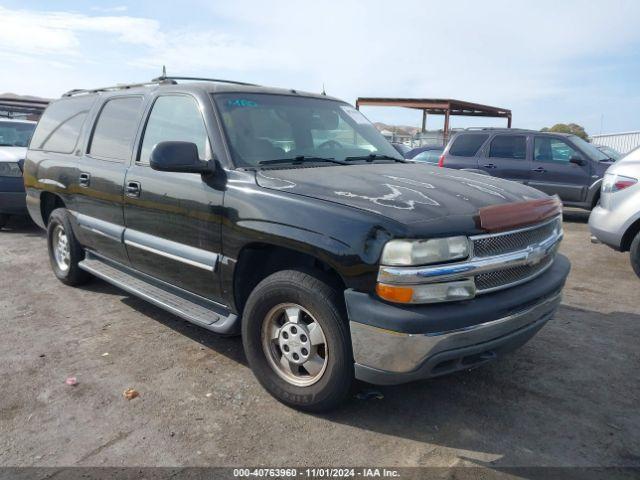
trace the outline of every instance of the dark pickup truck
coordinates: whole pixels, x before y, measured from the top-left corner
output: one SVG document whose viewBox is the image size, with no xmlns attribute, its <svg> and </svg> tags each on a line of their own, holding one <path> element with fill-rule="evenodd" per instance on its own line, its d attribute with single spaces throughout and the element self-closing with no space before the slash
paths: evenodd
<svg viewBox="0 0 640 480">
<path fill-rule="evenodd" d="M 318 412 L 335 406 L 347 396 L 354 378 L 377 384 L 396 384 L 476 367 L 522 345 L 550 319 L 557 307 L 570 266 L 566 258 L 556 253 L 563 234 L 560 201 L 530 187 L 486 176 L 406 162 L 358 111 L 342 101 L 322 95 L 230 82 L 161 77 L 149 83 L 70 92 L 49 105 L 32 138 L 24 173 L 28 209 L 35 222 L 46 229 L 51 263 L 54 273 L 64 284 L 80 285 L 94 275 L 202 327 L 222 335 L 242 334 L 246 357 L 259 382 L 277 399 L 297 408 Z"/>
</svg>

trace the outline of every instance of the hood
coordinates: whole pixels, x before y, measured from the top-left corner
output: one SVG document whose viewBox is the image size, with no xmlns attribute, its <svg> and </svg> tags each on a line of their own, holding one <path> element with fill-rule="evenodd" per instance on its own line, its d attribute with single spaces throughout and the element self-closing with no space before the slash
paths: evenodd
<svg viewBox="0 0 640 480">
<path fill-rule="evenodd" d="M 547 197 L 544 193 L 514 182 L 506 181 L 490 176 L 414 163 L 377 163 L 345 166 L 306 168 L 296 168 L 277 170 L 262 170 L 257 172 L 256 181 L 262 187 L 329 201 L 377 213 L 403 223 L 425 222 L 449 216 L 474 216 L 480 207 L 524 201 Z"/>
<path fill-rule="evenodd" d="M 0 146 L 0 162 L 17 162 L 25 158 L 27 151 L 27 147 L 18 147 Z"/>
</svg>

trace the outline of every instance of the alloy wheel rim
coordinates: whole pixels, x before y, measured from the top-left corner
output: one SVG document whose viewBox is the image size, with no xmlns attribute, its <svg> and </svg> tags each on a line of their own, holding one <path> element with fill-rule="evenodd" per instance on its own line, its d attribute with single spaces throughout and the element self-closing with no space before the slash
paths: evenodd
<svg viewBox="0 0 640 480">
<path fill-rule="evenodd" d="M 52 244 L 54 259 L 59 269 L 64 272 L 68 271 L 70 264 L 70 255 L 69 240 L 64 228 L 62 225 L 56 225 L 53 232 L 52 239 Z"/>
<path fill-rule="evenodd" d="M 262 327 L 262 344 L 264 352 L 271 367 L 282 379 L 293 385 L 301 387 L 310 386 L 320 380 L 327 367 L 329 351 L 325 335 L 319 323 L 306 309 L 299 305 L 292 303 L 278 304 L 270 310 L 265 317 Z"/>
</svg>

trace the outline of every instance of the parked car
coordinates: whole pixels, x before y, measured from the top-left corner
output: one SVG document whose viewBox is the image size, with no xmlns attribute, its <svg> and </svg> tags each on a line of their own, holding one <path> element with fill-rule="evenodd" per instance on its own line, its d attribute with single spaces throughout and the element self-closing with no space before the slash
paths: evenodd
<svg viewBox="0 0 640 480">
<path fill-rule="evenodd" d="M 363 115 L 346 103 L 327 96 L 221 81 L 177 83 L 176 79 L 162 78 L 147 85 L 132 85 L 94 91 L 72 91 L 49 105 L 36 130 L 24 165 L 29 212 L 37 224 L 46 229 L 51 266 L 57 278 L 68 285 L 80 285 L 94 275 L 210 331 L 226 335 L 241 333 L 248 363 L 262 385 L 278 400 L 301 409 L 319 411 L 335 406 L 347 396 L 354 377 L 374 384 L 394 384 L 432 377 L 484 364 L 525 343 L 550 319 L 559 303 L 570 262 L 556 251 L 562 236 L 561 201 L 517 183 L 406 162 Z M 329 139 L 315 143 L 316 134 Z"/>
<path fill-rule="evenodd" d="M 622 252 L 630 251 L 631 266 L 640 278 L 640 147 L 617 162 L 608 169 L 604 177 L 600 202 L 591 213 L 589 220 L 589 226 L 594 239 Z"/>
<path fill-rule="evenodd" d="M 592 209 L 598 203 L 603 175 L 612 162 L 609 156 L 599 150 L 593 145 L 574 135 L 518 129 L 482 129 L 464 131 L 452 137 L 441 158 L 440 165 L 445 167 L 472 171 L 519 182 L 528 185 L 551 195 L 557 194 L 565 205 L 587 209 Z"/>
<path fill-rule="evenodd" d="M 391 144 L 396 150 L 399 153 L 404 157 L 406 158 L 406 154 L 411 150 L 411 148 L 403 143 L 391 142 Z"/>
<path fill-rule="evenodd" d="M 0 122 L 0 229 L 7 223 L 11 215 L 26 215 L 25 193 L 22 175 L 23 164 L 30 138 L 37 123 L 32 121 L 2 118 Z"/>
<path fill-rule="evenodd" d="M 620 159 L 623 155 L 619 152 L 611 147 L 599 145 L 596 145 L 596 149 L 597 148 L 610 158 L 611 160 L 616 161 Z"/>
<path fill-rule="evenodd" d="M 408 152 L 405 156 L 405 158 L 410 159 L 414 161 L 420 162 L 424 162 L 437 165 L 442 154 L 444 149 L 442 146 L 428 145 L 430 146 L 425 146 L 416 148 Z"/>
</svg>

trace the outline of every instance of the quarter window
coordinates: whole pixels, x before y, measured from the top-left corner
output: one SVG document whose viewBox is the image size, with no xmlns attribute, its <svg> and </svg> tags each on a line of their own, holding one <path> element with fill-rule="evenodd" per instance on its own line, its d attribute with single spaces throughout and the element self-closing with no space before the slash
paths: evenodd
<svg viewBox="0 0 640 480">
<path fill-rule="evenodd" d="M 469 157 L 473 157 L 477 152 L 484 142 L 488 139 L 489 135 L 483 134 L 459 134 L 455 139 L 448 153 L 454 156 Z"/>
<path fill-rule="evenodd" d="M 526 159 L 526 136 L 506 135 L 497 135 L 491 142 L 489 154 L 489 157 L 497 158 L 516 159 Z"/>
<path fill-rule="evenodd" d="M 140 153 L 139 161 L 144 164 L 149 164 L 152 150 L 155 145 L 164 141 L 182 141 L 196 144 L 201 159 L 206 159 L 210 157 L 207 135 L 203 119 L 196 101 L 191 97 L 179 95 L 160 96 L 155 102 L 147 123 Z"/>
<path fill-rule="evenodd" d="M 124 97 L 108 100 L 103 107 L 96 123 L 89 152 L 93 156 L 121 161 L 130 159 L 132 147 L 140 117 L 143 103 L 143 97 Z"/>
<path fill-rule="evenodd" d="M 578 155 L 578 152 L 567 143 L 559 138 L 547 137 L 536 137 L 534 143 L 534 159 L 537 161 L 547 161 L 568 162 L 573 157 Z"/>
<path fill-rule="evenodd" d="M 60 153 L 71 153 L 76 145 L 83 125 L 89 111 L 95 101 L 96 96 L 80 96 L 59 100 L 50 104 L 39 121 L 30 143 L 30 148 L 36 150 L 42 150 Z"/>
</svg>

